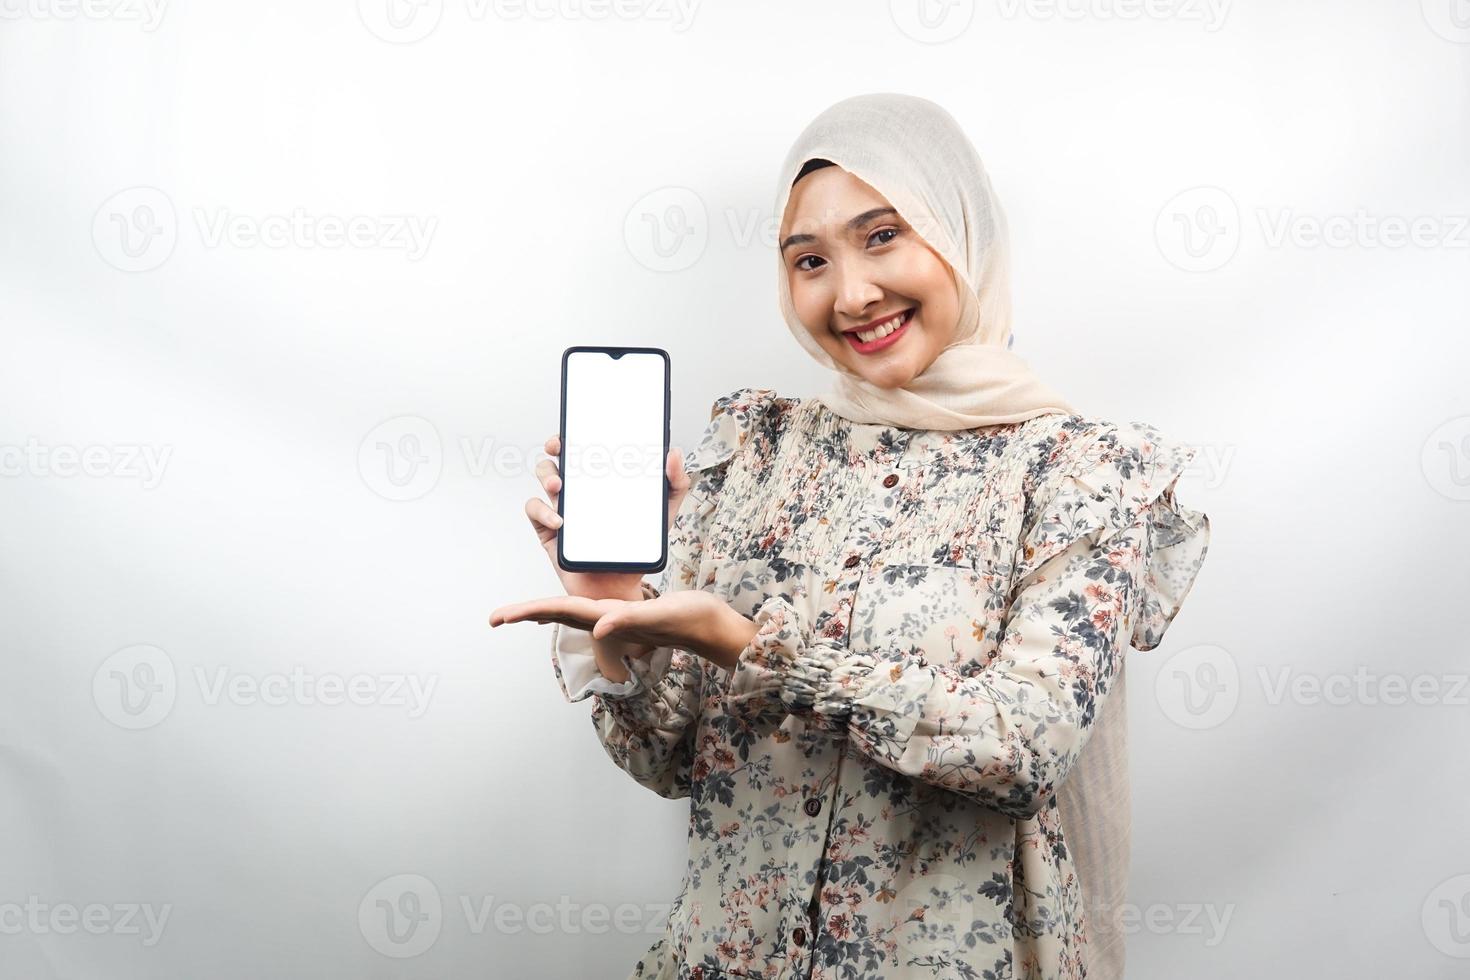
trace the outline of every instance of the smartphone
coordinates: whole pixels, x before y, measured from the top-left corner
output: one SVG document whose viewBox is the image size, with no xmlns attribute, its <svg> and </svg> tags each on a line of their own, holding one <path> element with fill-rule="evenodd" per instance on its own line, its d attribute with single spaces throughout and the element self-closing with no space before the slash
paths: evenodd
<svg viewBox="0 0 1470 980">
<path fill-rule="evenodd" d="M 564 521 L 558 530 L 557 553 L 559 567 L 566 571 L 653 572 L 664 569 L 667 557 L 669 483 L 666 475 L 671 397 L 670 358 L 665 350 L 649 347 L 572 346 L 564 351 L 562 358 L 558 513 Z"/>
</svg>

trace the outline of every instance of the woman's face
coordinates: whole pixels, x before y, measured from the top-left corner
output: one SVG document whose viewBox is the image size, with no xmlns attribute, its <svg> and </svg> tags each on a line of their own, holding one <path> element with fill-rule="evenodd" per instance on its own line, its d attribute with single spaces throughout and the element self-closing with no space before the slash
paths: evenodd
<svg viewBox="0 0 1470 980">
<path fill-rule="evenodd" d="M 874 188 L 838 166 L 827 166 L 805 175 L 792 189 L 780 231 L 781 252 L 795 309 L 802 324 L 835 361 L 879 388 L 900 388 L 924 371 L 956 336 L 959 314 L 957 284 L 950 266 L 909 226 Z"/>
</svg>

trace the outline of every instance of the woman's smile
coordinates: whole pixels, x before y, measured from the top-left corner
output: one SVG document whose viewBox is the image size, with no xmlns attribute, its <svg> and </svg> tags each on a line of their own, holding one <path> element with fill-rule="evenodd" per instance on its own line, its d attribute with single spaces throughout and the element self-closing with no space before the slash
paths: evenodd
<svg viewBox="0 0 1470 980">
<path fill-rule="evenodd" d="M 870 326 L 845 330 L 843 335 L 856 352 L 866 354 L 875 353 L 893 345 L 905 334 L 914 314 L 912 307 Z"/>
</svg>

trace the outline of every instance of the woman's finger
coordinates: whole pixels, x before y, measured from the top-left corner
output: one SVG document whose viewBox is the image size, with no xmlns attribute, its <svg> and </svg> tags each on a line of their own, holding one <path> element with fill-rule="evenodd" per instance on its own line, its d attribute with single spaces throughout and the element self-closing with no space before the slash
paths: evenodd
<svg viewBox="0 0 1470 980">
<path fill-rule="evenodd" d="M 675 493 L 680 493 L 688 489 L 690 482 L 688 475 L 685 471 L 684 461 L 682 450 L 676 446 L 671 446 L 667 461 L 667 473 L 671 490 Z"/>
<path fill-rule="evenodd" d="M 489 620 L 491 627 L 511 622 L 534 620 L 559 622 L 576 628 L 590 631 L 602 615 L 615 609 L 615 605 L 626 600 L 594 599 L 581 596 L 561 595 L 508 604 L 498 608 L 491 613 Z"/>
<path fill-rule="evenodd" d="M 561 486 L 561 480 L 555 460 L 544 459 L 537 462 L 533 471 L 551 503 L 555 507 Z"/>
<path fill-rule="evenodd" d="M 541 543 L 545 545 L 554 540 L 558 529 L 562 523 L 562 519 L 546 501 L 539 498 L 533 497 L 527 499 L 524 510 Z"/>
<path fill-rule="evenodd" d="M 559 596 L 530 600 L 504 605 L 494 610 L 490 616 L 490 625 L 496 626 L 504 623 L 539 617 L 548 618 L 561 615 L 595 619 L 597 611 L 592 601 L 579 597 Z"/>
<path fill-rule="evenodd" d="M 649 614 L 649 609 L 657 600 L 627 603 L 616 610 L 604 614 L 598 618 L 591 631 L 595 639 L 602 639 L 615 632 L 631 631 L 657 624 L 661 619 L 657 616 Z"/>
<path fill-rule="evenodd" d="M 683 500 L 690 488 L 690 480 L 685 470 L 682 451 L 677 447 L 671 447 L 667 458 L 666 475 L 669 485 L 668 522 L 671 528 Z"/>
</svg>

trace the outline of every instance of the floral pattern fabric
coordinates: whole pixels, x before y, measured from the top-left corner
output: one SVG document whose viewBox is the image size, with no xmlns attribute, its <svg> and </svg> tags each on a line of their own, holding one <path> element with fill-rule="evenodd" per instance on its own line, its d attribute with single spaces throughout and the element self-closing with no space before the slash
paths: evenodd
<svg viewBox="0 0 1470 980">
<path fill-rule="evenodd" d="M 587 632 L 554 625 L 552 665 L 567 701 L 593 700 L 592 727 L 613 762 L 655 794 L 690 800 L 688 867 L 665 934 L 634 967 L 629 980 L 932 978 L 1085 978 L 1090 921 L 1056 801 L 1119 677 L 1125 648 L 1156 648 L 1187 594 L 1208 548 L 1208 520 L 1176 502 L 1173 485 L 1195 453 L 1144 424 L 1056 414 L 966 431 L 928 431 L 848 422 L 814 401 L 780 397 L 769 389 L 743 388 L 717 399 L 709 427 L 685 460 L 692 486 L 671 527 L 669 561 L 658 591 L 708 589 L 755 622 L 760 629 L 729 672 L 677 648 L 626 661 L 629 680 L 614 684 L 597 672 Z"/>
</svg>

